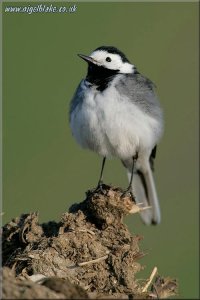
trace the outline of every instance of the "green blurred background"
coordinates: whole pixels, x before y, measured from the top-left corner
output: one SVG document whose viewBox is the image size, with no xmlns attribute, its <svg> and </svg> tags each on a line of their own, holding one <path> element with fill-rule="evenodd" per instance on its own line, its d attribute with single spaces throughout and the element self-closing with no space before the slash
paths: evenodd
<svg viewBox="0 0 200 300">
<path fill-rule="evenodd" d="M 95 186 L 99 175 L 101 160 L 96 154 L 80 149 L 71 136 L 68 120 L 69 102 L 78 83 L 86 75 L 86 64 L 77 57 L 77 53 L 88 54 L 100 45 L 113 45 L 124 51 L 129 59 L 137 66 L 138 70 L 156 83 L 158 92 L 165 114 L 165 134 L 158 148 L 155 174 L 162 212 L 162 222 L 159 226 L 146 227 L 141 222 L 139 216 L 130 216 L 125 219 L 132 232 L 144 236 L 140 247 L 150 253 L 140 261 L 148 267 L 137 277 L 148 277 L 154 266 L 158 267 L 160 274 L 177 278 L 180 285 L 179 298 L 198 298 L 199 273 L 198 246 L 198 114 L 198 3 L 82 3 L 78 2 L 76 13 L 35 13 L 30 15 L 22 13 L 3 13 L 3 199 L 4 223 L 24 212 L 39 211 L 41 221 L 58 220 L 63 212 L 73 203 L 84 199 L 86 190 Z M 126 188 L 127 182 L 125 170 L 118 160 L 109 160 L 105 169 L 105 181 Z M 6 2 L 3 6 L 23 6 L 43 4 L 68 7 L 74 4 L 65 2 L 31 2 L 26 3 Z"/>
</svg>

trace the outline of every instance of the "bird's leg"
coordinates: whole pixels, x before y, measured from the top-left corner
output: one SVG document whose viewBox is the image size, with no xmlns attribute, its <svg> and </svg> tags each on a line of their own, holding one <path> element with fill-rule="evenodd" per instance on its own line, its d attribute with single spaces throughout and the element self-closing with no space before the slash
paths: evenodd
<svg viewBox="0 0 200 300">
<path fill-rule="evenodd" d="M 131 192 L 132 187 L 132 183 L 134 170 L 135 160 L 133 156 L 133 158 L 132 165 L 131 176 L 129 184 L 127 189 L 126 190 L 127 193 Z"/>
<path fill-rule="evenodd" d="M 98 185 L 98 187 L 102 185 L 103 183 L 103 172 L 105 164 L 106 158 L 107 157 L 103 157 L 102 165 L 101 168 L 100 177 L 98 183 L 97 187 Z"/>
<path fill-rule="evenodd" d="M 128 187 L 125 191 L 121 196 L 122 199 L 123 197 L 129 195 L 127 194 L 131 194 L 131 196 L 134 200 L 134 196 L 132 192 L 132 184 L 134 171 L 134 167 L 138 157 L 138 153 L 136 152 L 135 156 L 132 157 L 132 163 L 131 176 L 130 181 Z"/>
<path fill-rule="evenodd" d="M 103 177 L 103 172 L 105 164 L 106 158 L 107 157 L 103 157 L 102 165 L 101 168 L 100 177 L 96 188 L 95 191 L 99 191 L 98 190 L 102 191 L 103 179 L 102 181 Z"/>
</svg>

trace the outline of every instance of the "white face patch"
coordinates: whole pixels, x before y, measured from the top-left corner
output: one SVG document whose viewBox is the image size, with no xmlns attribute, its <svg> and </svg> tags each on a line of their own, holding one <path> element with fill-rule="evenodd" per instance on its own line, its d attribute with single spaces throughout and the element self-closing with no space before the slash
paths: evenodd
<svg viewBox="0 0 200 300">
<path fill-rule="evenodd" d="M 90 56 L 91 57 L 100 65 L 108 69 L 113 70 L 119 70 L 119 73 L 125 73 L 125 74 L 134 72 L 134 65 L 131 64 L 127 62 L 123 62 L 119 54 L 113 54 L 108 52 L 104 50 L 97 50 L 93 52 L 92 52 Z"/>
</svg>

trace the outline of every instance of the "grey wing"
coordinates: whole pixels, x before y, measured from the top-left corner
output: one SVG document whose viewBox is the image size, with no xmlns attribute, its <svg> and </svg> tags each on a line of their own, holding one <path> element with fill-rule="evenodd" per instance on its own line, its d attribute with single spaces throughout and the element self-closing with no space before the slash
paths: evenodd
<svg viewBox="0 0 200 300">
<path fill-rule="evenodd" d="M 83 101 L 83 99 L 84 95 L 83 90 L 81 86 L 83 79 L 78 86 L 76 90 L 70 103 L 69 115 L 69 119 L 71 117 L 71 113 L 76 109 L 77 105 L 82 105 Z"/>
<path fill-rule="evenodd" d="M 142 110 L 153 117 L 162 121 L 163 119 L 163 113 L 157 96 L 155 90 L 155 86 L 153 82 L 144 76 L 139 73 L 135 73 L 137 74 L 127 74 L 121 78 L 116 87 L 117 88 L 119 93 L 126 96 L 132 101 L 138 105 Z"/>
</svg>

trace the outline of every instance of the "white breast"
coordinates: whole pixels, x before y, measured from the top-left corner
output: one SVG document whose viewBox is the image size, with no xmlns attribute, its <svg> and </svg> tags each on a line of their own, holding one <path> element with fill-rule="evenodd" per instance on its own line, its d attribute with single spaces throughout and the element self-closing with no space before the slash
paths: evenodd
<svg viewBox="0 0 200 300">
<path fill-rule="evenodd" d="M 159 138 L 160 134 L 158 121 L 141 111 L 141 109 L 132 102 L 125 98 L 122 99 L 121 96 L 113 86 L 108 88 L 103 92 L 99 92 L 93 87 L 88 87 L 84 80 L 82 83 L 82 87 L 84 94 L 84 100 L 82 104 L 76 106 L 71 115 L 71 121 L 70 123 L 73 134 L 77 141 L 82 147 L 91 149 L 103 156 L 115 156 L 121 159 L 126 159 L 131 157 L 138 151 L 146 151 L 150 152 Z"/>
</svg>

